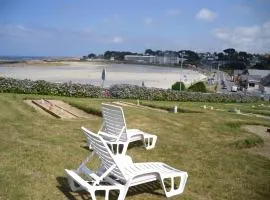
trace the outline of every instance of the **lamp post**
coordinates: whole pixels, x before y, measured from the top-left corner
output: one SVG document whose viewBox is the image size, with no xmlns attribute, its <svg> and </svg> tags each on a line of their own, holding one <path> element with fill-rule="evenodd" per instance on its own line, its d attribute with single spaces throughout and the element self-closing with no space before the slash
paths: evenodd
<svg viewBox="0 0 270 200">
<path fill-rule="evenodd" d="M 104 84 L 106 76 L 106 69 L 104 67 L 102 73 L 101 79 L 102 77 L 102 89 L 104 86 Z"/>
<path fill-rule="evenodd" d="M 182 67 L 184 59 L 183 57 L 185 53 L 185 51 L 183 51 L 180 53 L 181 57 L 181 69 L 180 76 L 180 80 L 179 85 L 180 83 L 180 89 L 179 87 L 181 93 L 181 81 Z"/>
</svg>

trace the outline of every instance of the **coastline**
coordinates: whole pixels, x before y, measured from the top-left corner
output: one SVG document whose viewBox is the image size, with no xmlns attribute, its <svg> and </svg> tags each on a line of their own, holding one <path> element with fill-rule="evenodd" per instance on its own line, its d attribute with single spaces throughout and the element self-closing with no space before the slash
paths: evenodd
<svg viewBox="0 0 270 200">
<path fill-rule="evenodd" d="M 15 64 L 0 64 L 0 75 L 20 79 L 43 80 L 53 82 L 68 82 L 70 81 L 75 83 L 90 84 L 100 86 L 102 82 L 101 79 L 101 73 L 104 68 L 107 70 L 104 88 L 107 88 L 115 84 L 122 84 L 141 85 L 143 84 L 147 87 L 151 87 L 167 89 L 172 87 L 171 85 L 180 80 L 180 74 L 182 80 L 186 86 L 199 81 L 203 81 L 207 76 L 193 69 L 182 69 L 168 66 L 164 67 L 152 65 L 147 65 L 121 64 L 98 61 L 99 62 L 87 61 L 49 61 L 51 62 L 31 60 L 26 62 L 19 62 Z"/>
</svg>

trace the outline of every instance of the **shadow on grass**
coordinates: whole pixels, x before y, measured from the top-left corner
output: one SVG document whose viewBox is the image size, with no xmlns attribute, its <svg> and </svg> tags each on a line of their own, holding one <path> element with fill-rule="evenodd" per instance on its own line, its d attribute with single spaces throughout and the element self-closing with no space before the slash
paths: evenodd
<svg viewBox="0 0 270 200">
<path fill-rule="evenodd" d="M 133 196 L 145 193 L 147 193 L 159 196 L 165 196 L 161 190 L 162 189 L 161 185 L 159 181 L 155 181 L 147 183 L 136 186 L 130 187 L 128 191 L 127 196 Z M 90 194 L 88 192 L 84 191 L 72 192 L 68 184 L 67 178 L 65 177 L 57 177 L 56 179 L 59 184 L 57 187 L 65 196 L 67 199 L 71 200 L 75 200 L 79 199 L 88 200 L 92 199 Z M 119 192 L 111 192 L 109 198 L 111 200 L 117 200 L 119 195 Z M 103 191 L 97 191 L 96 194 L 98 198 L 104 197 L 104 195 L 105 195 Z"/>
<path fill-rule="evenodd" d="M 144 145 L 142 140 L 140 140 L 133 142 L 129 143 L 128 148 L 129 149 L 131 149 L 137 147 L 143 147 L 144 149 Z"/>
<path fill-rule="evenodd" d="M 68 178 L 62 177 L 57 177 L 56 179 L 59 184 L 60 185 L 56 186 L 65 196 L 66 198 L 70 200 L 85 199 L 85 200 L 87 199 L 91 199 L 91 197 L 89 193 L 85 191 L 75 192 L 77 193 L 72 192 L 70 188 L 69 189 L 69 185 L 67 179 Z"/>
<path fill-rule="evenodd" d="M 90 147 L 86 145 L 85 146 L 81 145 L 80 147 L 90 152 L 92 152 L 92 150 L 88 148 Z"/>
</svg>

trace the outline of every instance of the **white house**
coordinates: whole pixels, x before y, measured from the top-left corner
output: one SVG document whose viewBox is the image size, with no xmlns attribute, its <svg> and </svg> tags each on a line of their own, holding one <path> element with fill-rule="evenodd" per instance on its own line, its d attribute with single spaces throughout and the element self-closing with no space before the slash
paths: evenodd
<svg viewBox="0 0 270 200">
<path fill-rule="evenodd" d="M 253 90 L 259 90 L 260 88 L 261 76 L 255 75 L 248 75 L 247 78 L 247 89 L 248 91 Z"/>
<path fill-rule="evenodd" d="M 264 89 L 264 85 L 267 85 L 268 82 L 267 82 L 270 78 L 270 70 L 262 70 L 254 69 L 250 69 L 248 70 L 247 83 L 247 90 L 257 90 L 263 92 L 269 89 L 265 88 L 267 89 Z"/>
</svg>

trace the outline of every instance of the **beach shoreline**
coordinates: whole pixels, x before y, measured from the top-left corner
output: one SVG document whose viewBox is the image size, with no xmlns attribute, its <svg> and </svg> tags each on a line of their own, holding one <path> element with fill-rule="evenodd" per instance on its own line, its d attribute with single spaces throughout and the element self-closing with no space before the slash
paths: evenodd
<svg viewBox="0 0 270 200">
<path fill-rule="evenodd" d="M 102 85 L 101 74 L 103 69 L 106 69 L 106 77 L 104 87 L 107 88 L 115 84 L 127 84 L 159 88 L 168 89 L 176 82 L 181 80 L 187 86 L 188 86 L 196 82 L 205 80 L 206 76 L 196 71 L 189 69 L 181 69 L 173 67 L 159 67 L 148 65 L 113 64 L 107 64 L 100 62 L 88 62 L 66 61 L 57 62 L 57 64 L 51 61 L 50 65 L 44 64 L 33 62 L 29 63 L 18 63 L 11 67 L 8 65 L 3 65 L 0 68 L 0 72 L 1 76 L 19 79 L 44 80 L 52 82 L 70 82 L 85 84 L 90 84 L 98 86 Z"/>
</svg>

